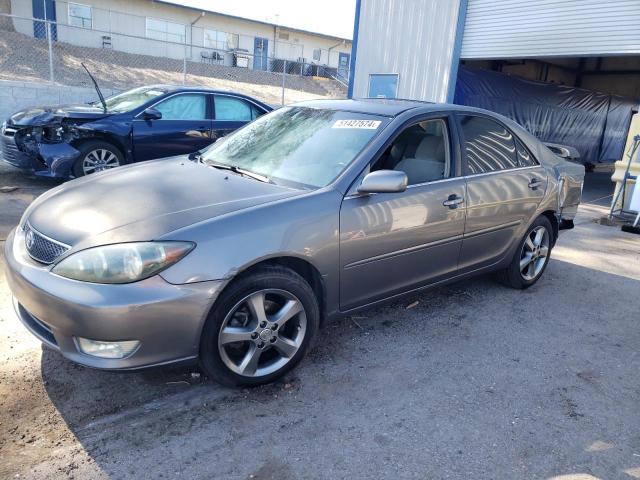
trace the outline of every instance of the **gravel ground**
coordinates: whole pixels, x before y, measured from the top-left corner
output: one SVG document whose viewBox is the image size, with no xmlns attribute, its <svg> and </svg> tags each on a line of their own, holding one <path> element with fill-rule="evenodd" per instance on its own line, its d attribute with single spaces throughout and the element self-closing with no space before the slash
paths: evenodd
<svg viewBox="0 0 640 480">
<path fill-rule="evenodd" d="M 508 290 L 486 276 L 440 288 L 330 324 L 318 336 L 316 349 L 282 382 L 250 390 L 225 389 L 201 377 L 195 369 L 157 369 L 139 373 L 109 373 L 82 368 L 45 349 L 15 319 L 4 277 L 0 279 L 0 478 L 278 478 L 448 478 L 503 479 L 560 478 L 564 480 L 640 478 L 640 403 L 639 334 L 640 238 L 593 222 L 605 211 L 592 203 L 583 206 L 576 228 L 562 234 L 544 278 L 528 291 Z M 0 195 L 0 240 L 32 199 L 52 183 L 24 177 L 1 165 L 0 186 L 17 185 L 20 189 Z"/>
</svg>

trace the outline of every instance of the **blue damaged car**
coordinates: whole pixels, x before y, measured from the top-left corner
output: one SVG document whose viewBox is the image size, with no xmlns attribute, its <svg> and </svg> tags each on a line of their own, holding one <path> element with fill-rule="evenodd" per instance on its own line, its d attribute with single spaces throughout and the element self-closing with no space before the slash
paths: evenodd
<svg viewBox="0 0 640 480">
<path fill-rule="evenodd" d="M 49 107 L 34 107 L 15 113 L 3 123 L 0 138 L 0 158 L 14 166 L 39 176 L 62 178 L 78 177 L 134 162 L 191 153 L 207 147 L 217 139 L 270 111 L 271 107 L 253 98 L 241 94 L 196 87 L 157 85 L 141 87 L 104 99 L 96 85 L 96 89 L 101 100 L 91 104 Z"/>
</svg>

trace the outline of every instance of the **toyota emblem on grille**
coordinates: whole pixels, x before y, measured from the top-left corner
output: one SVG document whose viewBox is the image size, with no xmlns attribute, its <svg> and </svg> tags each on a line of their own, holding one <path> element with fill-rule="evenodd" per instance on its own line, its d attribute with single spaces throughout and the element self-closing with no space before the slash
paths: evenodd
<svg viewBox="0 0 640 480">
<path fill-rule="evenodd" d="M 31 250 L 34 244 L 35 240 L 35 236 L 32 230 L 28 230 L 25 236 L 25 243 L 28 250 Z"/>
</svg>

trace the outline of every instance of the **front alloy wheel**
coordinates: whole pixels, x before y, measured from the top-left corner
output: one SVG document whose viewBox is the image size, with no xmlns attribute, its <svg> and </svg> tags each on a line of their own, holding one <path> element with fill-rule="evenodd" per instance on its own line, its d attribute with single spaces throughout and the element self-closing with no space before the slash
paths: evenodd
<svg viewBox="0 0 640 480">
<path fill-rule="evenodd" d="M 120 165 L 119 159 L 114 152 L 103 148 L 92 150 L 86 154 L 82 162 L 83 175 L 87 175 L 98 172 L 117 167 Z"/>
<path fill-rule="evenodd" d="M 303 306 L 299 299 L 289 292 L 283 290 L 265 289 L 250 294 L 235 305 L 224 320 L 218 338 L 218 349 L 224 364 L 234 373 L 247 377 L 261 377 L 281 369 L 294 357 L 301 345 L 306 333 L 307 321 Z"/>
<path fill-rule="evenodd" d="M 221 383 L 232 386 L 243 385 L 251 386 L 268 383 L 281 377 L 302 359 L 318 328 L 320 315 L 318 300 L 314 291 L 306 280 L 293 270 L 277 265 L 262 266 L 251 273 L 242 274 L 224 289 L 216 301 L 205 323 L 200 342 L 200 365 L 208 376 Z"/>
<path fill-rule="evenodd" d="M 72 167 L 72 173 L 74 177 L 79 177 L 111 169 L 119 166 L 125 163 L 122 152 L 114 145 L 106 141 L 100 140 L 89 140 L 76 147 L 79 152 L 78 157 Z"/>
</svg>

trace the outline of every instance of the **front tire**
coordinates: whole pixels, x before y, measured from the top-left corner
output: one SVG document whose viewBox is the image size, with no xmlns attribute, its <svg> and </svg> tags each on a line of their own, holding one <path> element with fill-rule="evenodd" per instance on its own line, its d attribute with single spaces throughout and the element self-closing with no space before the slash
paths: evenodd
<svg viewBox="0 0 640 480">
<path fill-rule="evenodd" d="M 205 373 L 219 383 L 230 386 L 253 386 L 269 383 L 281 377 L 298 364 L 303 357 L 317 331 L 319 323 L 319 306 L 313 290 L 301 276 L 289 269 L 276 266 L 262 268 L 235 281 L 220 295 L 206 321 L 200 341 L 200 364 Z"/>
<path fill-rule="evenodd" d="M 539 216 L 528 228 L 515 253 L 511 263 L 505 270 L 499 272 L 502 282 L 506 285 L 516 289 L 525 289 L 536 283 L 542 275 L 548 264 L 553 244 L 553 229 L 551 223 L 547 217 L 543 216 Z"/>
<path fill-rule="evenodd" d="M 80 154 L 73 166 L 73 173 L 76 178 L 117 167 L 123 164 L 124 160 L 123 156 L 119 149 L 113 145 L 107 142 L 97 140 L 93 140 L 82 144 L 78 147 Z"/>
</svg>

